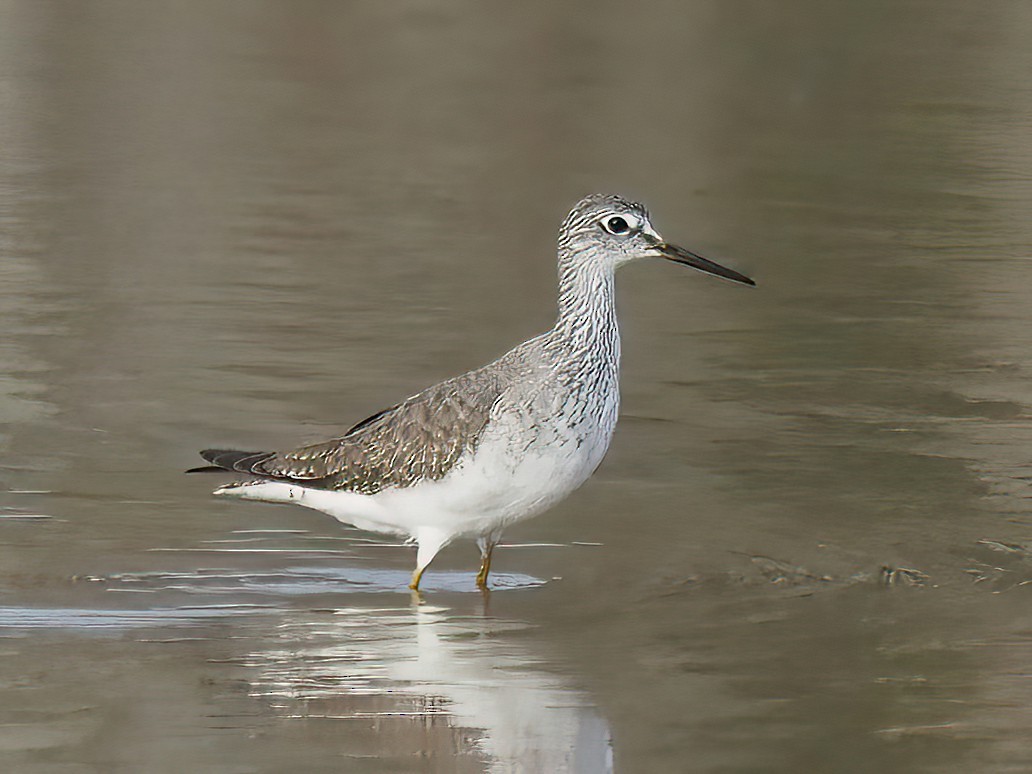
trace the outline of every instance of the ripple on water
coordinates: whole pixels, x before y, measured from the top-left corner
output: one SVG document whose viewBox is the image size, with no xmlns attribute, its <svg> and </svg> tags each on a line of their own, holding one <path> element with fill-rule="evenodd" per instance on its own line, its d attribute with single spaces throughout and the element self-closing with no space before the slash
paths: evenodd
<svg viewBox="0 0 1032 774">
<path fill-rule="evenodd" d="M 132 610 L 67 608 L 0 607 L 0 630 L 57 629 L 114 630 L 195 624 L 212 619 L 235 615 L 250 614 L 261 608 L 251 605 L 240 605 L 236 604 L 192 607 L 178 607 Z"/>
<path fill-rule="evenodd" d="M 203 569 L 185 572 L 152 572 L 119 574 L 96 580 L 107 583 L 108 591 L 153 593 L 171 591 L 205 595 L 244 594 L 274 597 L 289 597 L 319 594 L 376 593 L 410 593 L 408 586 L 411 576 L 407 570 L 355 566 L 331 567 L 289 567 L 266 572 L 255 572 L 218 569 Z M 422 576 L 421 590 L 425 592 L 449 592 L 468 593 L 479 592 L 475 585 L 473 573 L 466 571 L 431 571 Z M 491 588 L 496 591 L 541 587 L 548 581 L 518 573 L 496 573 L 491 576 Z"/>
</svg>

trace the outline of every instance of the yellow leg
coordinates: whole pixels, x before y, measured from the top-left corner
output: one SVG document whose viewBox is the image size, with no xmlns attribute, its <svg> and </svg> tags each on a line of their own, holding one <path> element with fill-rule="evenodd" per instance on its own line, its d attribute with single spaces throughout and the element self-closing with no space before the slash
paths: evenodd
<svg viewBox="0 0 1032 774">
<path fill-rule="evenodd" d="M 476 578 L 476 585 L 481 589 L 487 589 L 487 582 L 491 565 L 491 560 L 494 547 L 494 543 L 488 543 L 482 551 L 482 562 Z"/>
<path fill-rule="evenodd" d="M 420 581 L 423 574 L 425 568 L 417 568 L 413 573 L 409 588 L 414 591 L 418 591 Z"/>
<path fill-rule="evenodd" d="M 436 528 L 419 528 L 414 535 L 418 546 L 416 560 L 416 569 L 413 573 L 409 588 L 414 591 L 418 591 L 420 581 L 424 571 L 441 548 L 449 542 L 452 536 Z"/>
</svg>

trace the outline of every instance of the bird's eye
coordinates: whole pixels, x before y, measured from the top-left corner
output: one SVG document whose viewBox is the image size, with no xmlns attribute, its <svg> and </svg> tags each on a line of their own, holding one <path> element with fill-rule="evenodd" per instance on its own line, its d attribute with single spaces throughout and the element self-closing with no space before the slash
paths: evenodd
<svg viewBox="0 0 1032 774">
<path fill-rule="evenodd" d="M 621 235 L 626 234 L 631 230 L 631 226 L 625 218 L 620 216 L 611 216 L 602 221 L 603 228 L 609 233 L 615 235 Z"/>
</svg>

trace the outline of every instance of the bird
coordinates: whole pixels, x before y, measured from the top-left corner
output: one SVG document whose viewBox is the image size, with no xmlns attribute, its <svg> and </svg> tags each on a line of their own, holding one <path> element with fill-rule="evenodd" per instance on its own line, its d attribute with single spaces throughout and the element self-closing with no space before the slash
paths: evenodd
<svg viewBox="0 0 1032 774">
<path fill-rule="evenodd" d="M 547 510 L 582 485 L 597 469 L 608 449 L 618 419 L 621 346 L 614 291 L 614 274 L 619 267 L 642 258 L 662 258 L 742 285 L 755 286 L 751 278 L 663 239 L 655 229 L 644 205 L 613 194 L 590 194 L 579 201 L 562 222 L 557 238 L 558 312 L 553 328 L 520 344 L 492 362 L 433 385 L 355 424 L 338 438 L 283 451 L 204 450 L 199 453 L 209 464 L 187 472 L 248 473 L 248 478 L 219 486 L 212 494 L 246 500 L 291 503 L 320 511 L 359 529 L 400 536 L 416 546 L 416 564 L 408 587 L 417 592 L 426 569 L 441 549 L 457 538 L 474 538 L 481 554 L 476 586 L 487 591 L 493 551 L 506 527 Z"/>
</svg>

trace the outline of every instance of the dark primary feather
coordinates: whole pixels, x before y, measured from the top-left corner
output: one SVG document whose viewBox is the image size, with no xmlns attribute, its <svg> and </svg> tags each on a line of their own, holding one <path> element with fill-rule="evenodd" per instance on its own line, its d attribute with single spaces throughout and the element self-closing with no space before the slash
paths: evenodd
<svg viewBox="0 0 1032 774">
<path fill-rule="evenodd" d="M 261 452 L 230 450 L 205 450 L 200 454 L 216 468 L 252 474 L 267 479 L 298 482 L 310 487 L 373 494 L 385 488 L 408 486 L 420 480 L 442 478 L 466 452 L 474 450 L 493 406 L 506 382 L 498 368 L 487 367 L 433 386 L 397 405 L 373 415 L 357 424 L 341 437 L 285 452 Z"/>
<path fill-rule="evenodd" d="M 250 451 L 215 449 L 208 449 L 200 452 L 201 456 L 209 462 L 217 469 L 245 472 L 251 472 L 254 465 L 259 461 L 270 456 L 271 452 Z M 196 472 L 206 472 L 206 468 L 195 469 Z"/>
</svg>

